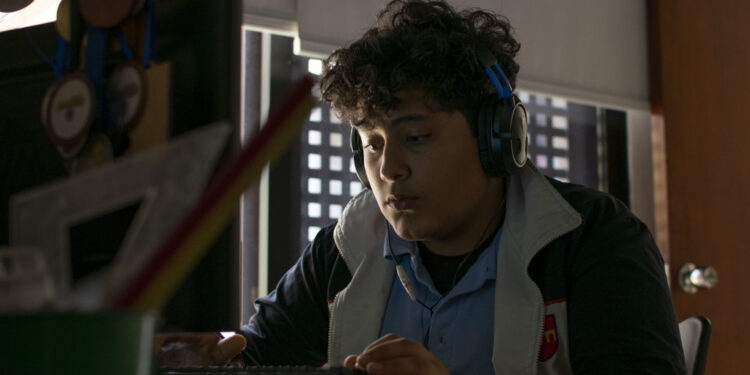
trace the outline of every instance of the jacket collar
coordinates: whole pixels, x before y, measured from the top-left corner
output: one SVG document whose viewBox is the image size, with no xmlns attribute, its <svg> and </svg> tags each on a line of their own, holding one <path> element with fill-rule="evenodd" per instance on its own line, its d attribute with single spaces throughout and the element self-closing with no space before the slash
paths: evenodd
<svg viewBox="0 0 750 375">
<path fill-rule="evenodd" d="M 371 191 L 365 190 L 351 200 L 344 210 L 334 230 L 334 240 L 340 253 L 352 275 L 349 285 L 336 295 L 333 302 L 329 307 L 330 313 L 328 363 L 334 366 L 340 366 L 347 355 L 359 353 L 379 336 L 381 318 L 384 313 L 392 281 L 395 273 L 393 262 L 382 257 L 382 249 L 386 227 L 385 222 Z"/>
<path fill-rule="evenodd" d="M 574 230 L 582 221 L 580 214 L 572 208 L 546 178 L 529 164 L 510 179 L 507 186 L 507 207 L 504 233 L 501 238 L 497 261 L 497 275 L 495 293 L 495 309 L 493 361 L 496 375 L 509 373 L 535 375 L 538 370 L 538 357 L 541 344 L 544 316 L 544 302 L 540 289 L 527 273 L 528 266 L 535 255 L 550 242 Z"/>
<path fill-rule="evenodd" d="M 528 264 L 536 253 L 553 240 L 574 229 L 582 222 L 580 214 L 563 198 L 546 177 L 537 171 L 533 164 L 528 163 L 519 173 L 508 180 L 507 188 L 507 207 L 504 233 L 514 237 L 518 246 L 510 250 L 519 252 L 519 256 Z"/>
<path fill-rule="evenodd" d="M 376 248 L 381 250 L 386 226 L 386 222 L 380 211 L 373 194 L 369 189 L 365 189 L 359 194 L 351 199 L 343 211 L 334 230 L 334 240 L 350 271 L 354 271 L 368 253 L 363 249 L 370 249 L 369 244 L 377 244 Z"/>
</svg>

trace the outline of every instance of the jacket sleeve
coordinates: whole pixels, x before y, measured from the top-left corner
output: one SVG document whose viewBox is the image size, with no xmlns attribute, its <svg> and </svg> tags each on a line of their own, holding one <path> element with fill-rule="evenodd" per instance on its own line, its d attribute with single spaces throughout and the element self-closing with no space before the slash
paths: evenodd
<svg viewBox="0 0 750 375">
<path fill-rule="evenodd" d="M 648 229 L 618 200 L 601 194 L 590 206 L 581 228 L 573 242 L 575 249 L 569 252 L 567 295 L 569 338 L 572 371 L 577 374 L 684 374 L 685 367 L 677 320 L 666 278 L 664 263 Z"/>
<path fill-rule="evenodd" d="M 312 243 L 305 248 L 300 258 L 282 277 L 273 291 L 267 295 L 256 300 L 255 305 L 256 312 L 242 328 L 241 332 L 247 340 L 247 346 L 243 354 L 246 364 L 251 365 L 294 365 L 319 366 L 325 363 L 327 356 L 327 349 L 329 317 L 327 300 L 332 284 L 340 289 L 347 283 L 350 276 L 334 244 L 332 234 L 334 225 L 321 229 Z M 332 276 L 335 269 L 337 278 Z"/>
</svg>

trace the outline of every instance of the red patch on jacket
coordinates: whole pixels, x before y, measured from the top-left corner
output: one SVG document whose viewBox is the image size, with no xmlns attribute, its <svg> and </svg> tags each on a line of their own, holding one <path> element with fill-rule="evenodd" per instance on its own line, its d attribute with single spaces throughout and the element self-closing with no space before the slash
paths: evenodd
<svg viewBox="0 0 750 375">
<path fill-rule="evenodd" d="M 556 325 L 555 319 L 554 315 L 546 315 L 545 319 L 541 345 L 540 358 L 541 361 L 545 361 L 551 358 L 556 352 L 558 348 L 558 341 Z"/>
</svg>

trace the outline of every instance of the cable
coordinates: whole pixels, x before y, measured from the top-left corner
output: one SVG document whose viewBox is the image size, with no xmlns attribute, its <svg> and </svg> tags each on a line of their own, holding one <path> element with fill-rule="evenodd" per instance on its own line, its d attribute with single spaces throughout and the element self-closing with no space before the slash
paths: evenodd
<svg viewBox="0 0 750 375">
<path fill-rule="evenodd" d="M 416 297 L 416 291 L 413 287 L 405 270 L 396 257 L 391 244 L 391 228 L 390 223 L 386 220 L 387 243 L 389 251 L 396 268 L 397 275 L 401 283 L 411 300 L 418 303 L 430 312 L 430 321 L 434 313 L 434 307 L 441 302 L 444 297 L 454 288 L 458 281 L 457 278 L 460 270 L 470 257 L 477 252 L 479 246 L 489 230 L 494 219 L 503 214 L 504 212 L 507 194 L 503 191 L 503 197 L 496 215 L 486 225 L 471 251 L 466 253 L 454 272 L 450 287 L 446 291 L 435 303 L 429 306 Z M 423 345 L 429 349 L 429 342 L 431 327 L 430 323 L 423 338 Z M 498 227 L 503 222 L 504 218 L 501 218 Z"/>
</svg>

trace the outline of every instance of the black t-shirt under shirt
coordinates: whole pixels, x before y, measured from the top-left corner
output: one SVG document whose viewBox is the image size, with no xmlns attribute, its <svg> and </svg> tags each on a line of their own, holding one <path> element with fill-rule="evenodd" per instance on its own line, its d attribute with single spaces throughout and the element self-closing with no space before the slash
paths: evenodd
<svg viewBox="0 0 750 375">
<path fill-rule="evenodd" d="M 488 248 L 495 236 L 494 233 L 468 253 L 459 255 L 443 255 L 437 254 L 431 251 L 422 243 L 418 242 L 419 253 L 423 265 L 429 274 L 437 291 L 445 295 L 458 283 L 476 261 L 483 251 Z"/>
</svg>

